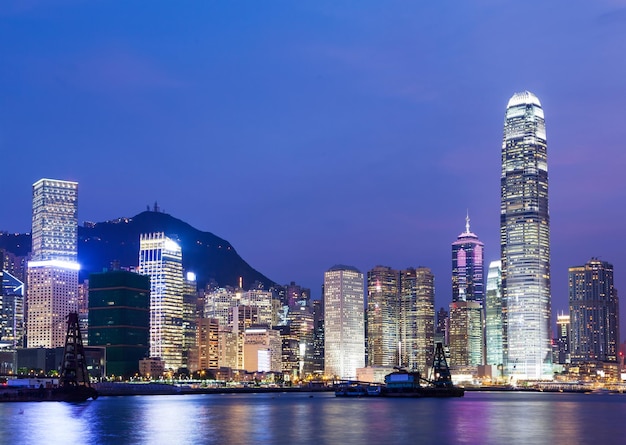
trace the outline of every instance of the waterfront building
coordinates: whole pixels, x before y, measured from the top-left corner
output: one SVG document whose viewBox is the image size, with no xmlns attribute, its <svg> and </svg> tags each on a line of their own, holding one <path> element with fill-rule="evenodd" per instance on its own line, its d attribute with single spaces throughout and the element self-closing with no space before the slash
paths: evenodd
<svg viewBox="0 0 626 445">
<path fill-rule="evenodd" d="M 425 375 L 432 365 L 434 354 L 434 323 L 435 319 L 434 300 L 434 276 L 429 268 L 420 267 L 418 268 L 411 268 L 401 271 L 400 311 L 399 322 L 400 344 L 400 364 L 408 369 L 420 371 Z"/>
<path fill-rule="evenodd" d="M 183 329 L 182 325 L 183 313 L 183 287 L 182 250 L 178 243 L 168 237 L 163 232 L 140 234 L 139 273 L 150 276 L 150 357 L 159 357 L 163 360 L 165 368 L 176 370 L 182 366 L 182 357 Z"/>
<path fill-rule="evenodd" d="M 614 287 L 613 274 L 613 264 L 593 258 L 584 265 L 569 268 L 569 300 L 571 323 L 570 351 L 572 364 L 597 361 L 616 361 L 619 348 L 619 312 L 617 292 Z"/>
<path fill-rule="evenodd" d="M 470 232 L 470 218 L 467 214 L 465 229 L 452 244 L 452 302 L 450 306 L 449 325 L 449 338 L 450 364 L 457 367 L 462 366 L 466 367 L 482 365 L 484 357 L 483 314 L 484 302 L 484 283 L 483 256 L 484 246 L 475 233 Z"/>
<path fill-rule="evenodd" d="M 243 348 L 239 351 L 239 346 L 242 342 L 239 341 L 239 334 L 235 332 L 231 328 L 220 324 L 218 331 L 218 368 L 242 369 L 243 355 Z"/>
<path fill-rule="evenodd" d="M 282 372 L 282 345 L 280 333 L 276 330 L 265 328 L 247 328 L 244 333 L 244 354 L 243 369 L 249 372 Z"/>
<path fill-rule="evenodd" d="M 189 368 L 191 356 L 196 349 L 197 319 L 201 317 L 197 309 L 197 303 L 198 295 L 196 279 L 196 275 L 192 272 L 186 272 L 183 288 L 183 306 L 182 329 L 183 333 L 182 352 L 182 366 Z"/>
<path fill-rule="evenodd" d="M 25 314 L 24 310 L 25 296 L 24 283 L 7 271 L 0 270 L 0 349 L 7 348 L 13 350 L 24 346 L 24 320 Z"/>
<path fill-rule="evenodd" d="M 88 340 L 90 346 L 101 346 L 106 347 L 106 372 L 108 376 L 120 376 L 128 378 L 139 372 L 139 361 L 148 356 L 150 341 L 150 277 L 122 270 L 114 270 L 101 273 L 89 274 L 89 285 Z"/>
<path fill-rule="evenodd" d="M 508 103 L 505 116 L 502 150 L 500 239 L 502 268 L 504 352 L 504 371 L 507 376 L 522 379 L 552 378 L 551 341 L 550 246 L 548 199 L 548 171 L 546 133 L 544 115 L 539 99 L 533 93 L 525 92 L 513 94 Z"/>
<path fill-rule="evenodd" d="M 485 312 L 486 316 L 485 328 L 486 334 L 486 365 L 502 366 L 504 362 L 503 351 L 503 320 L 502 293 L 501 270 L 501 260 L 490 262 L 487 275 Z"/>
<path fill-rule="evenodd" d="M 78 186 L 76 182 L 48 179 L 41 179 L 33 184 L 32 233 L 32 255 L 27 267 L 27 342 L 29 347 L 51 348 L 64 346 L 66 331 L 66 318 L 69 313 L 77 310 L 76 305 L 79 265 L 77 261 L 77 217 L 78 205 L 77 196 Z"/>
<path fill-rule="evenodd" d="M 462 367 L 476 367 L 483 364 L 483 309 L 481 304 L 477 301 L 457 301 L 450 304 L 450 322 L 449 347 L 450 365 L 457 368 Z"/>
<path fill-rule="evenodd" d="M 368 366 L 393 366 L 398 364 L 398 351 L 399 331 L 398 326 L 399 304 L 399 287 L 400 279 L 398 271 L 386 266 L 377 266 L 367 272 L 367 290 L 368 294 L 367 305 L 367 334 L 368 356 Z"/>
<path fill-rule="evenodd" d="M 218 319 L 213 318 L 199 318 L 196 324 L 197 361 L 189 366 L 190 371 L 208 369 L 219 369 L 219 331 L 220 327 Z"/>
<path fill-rule="evenodd" d="M 356 375 L 356 369 L 365 366 L 364 278 L 362 273 L 355 268 L 350 266 L 336 265 L 324 273 L 324 318 L 325 322 L 324 333 L 325 366 L 324 371 L 327 376 L 335 376 L 342 379 L 354 379 Z"/>
<path fill-rule="evenodd" d="M 300 378 L 313 373 L 315 369 L 314 364 L 314 316 L 310 306 L 306 305 L 304 299 L 289 311 L 288 318 L 289 336 L 294 340 L 297 347 L 297 351 L 296 355 L 297 361 L 297 373 Z"/>
<path fill-rule="evenodd" d="M 312 362 L 313 372 L 319 373 L 323 373 L 325 368 L 324 351 L 325 336 L 324 333 L 324 299 L 313 300 L 312 304 L 313 316 L 313 351 Z"/>
<path fill-rule="evenodd" d="M 571 363 L 570 352 L 570 332 L 571 326 L 570 319 L 570 315 L 558 314 L 557 317 L 557 336 L 555 339 L 555 351 L 554 362 L 558 364 L 567 364 Z"/>
</svg>

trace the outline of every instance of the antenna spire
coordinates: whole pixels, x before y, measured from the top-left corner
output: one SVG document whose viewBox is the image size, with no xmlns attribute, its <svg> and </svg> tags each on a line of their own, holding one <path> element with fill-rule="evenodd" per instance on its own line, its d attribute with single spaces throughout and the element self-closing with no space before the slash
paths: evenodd
<svg viewBox="0 0 626 445">
<path fill-rule="evenodd" d="M 469 212 L 467 209 L 466 220 L 466 226 L 465 224 L 466 229 L 466 233 L 470 233 L 470 223 Z"/>
</svg>

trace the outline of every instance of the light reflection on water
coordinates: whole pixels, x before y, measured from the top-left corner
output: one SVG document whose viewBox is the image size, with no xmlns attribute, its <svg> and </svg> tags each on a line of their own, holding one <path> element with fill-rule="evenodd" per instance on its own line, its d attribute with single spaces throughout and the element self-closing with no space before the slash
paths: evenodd
<svg viewBox="0 0 626 445">
<path fill-rule="evenodd" d="M 261 394 L 168 396 L 101 397 L 97 401 L 78 404 L 56 403 L 0 403 L 0 444 L 43 444 L 61 442 L 80 444 L 299 444 L 459 444 L 549 444 L 565 443 L 573 445 L 594 443 L 605 444 L 622 443 L 620 428 L 626 415 L 626 395 L 605 395 L 522 393 L 467 393 L 463 399 L 338 399 L 328 393 L 304 394 Z"/>
</svg>

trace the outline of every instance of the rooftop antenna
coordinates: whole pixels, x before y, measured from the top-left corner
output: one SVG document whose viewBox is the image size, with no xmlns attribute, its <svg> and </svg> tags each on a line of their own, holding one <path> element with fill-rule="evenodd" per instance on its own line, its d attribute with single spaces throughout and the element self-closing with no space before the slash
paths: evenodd
<svg viewBox="0 0 626 445">
<path fill-rule="evenodd" d="M 469 212 L 467 209 L 466 220 L 466 233 L 470 233 L 470 223 Z"/>
</svg>

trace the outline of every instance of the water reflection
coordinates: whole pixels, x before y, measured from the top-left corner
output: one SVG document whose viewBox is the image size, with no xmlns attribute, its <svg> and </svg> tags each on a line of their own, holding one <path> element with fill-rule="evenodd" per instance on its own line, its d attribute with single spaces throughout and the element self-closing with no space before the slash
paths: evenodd
<svg viewBox="0 0 626 445">
<path fill-rule="evenodd" d="M 329 394 L 256 394 L 179 396 L 100 397 L 97 401 L 80 404 L 54 403 L 0 403 L 0 444 L 39 444 L 59 442 L 82 444 L 249 444 L 408 444 L 423 443 L 454 444 L 519 444 L 566 443 L 574 445 L 592 443 L 619 443 L 619 429 L 626 412 L 626 396 L 567 394 L 511 393 L 469 393 L 462 399 L 338 399 Z"/>
</svg>

